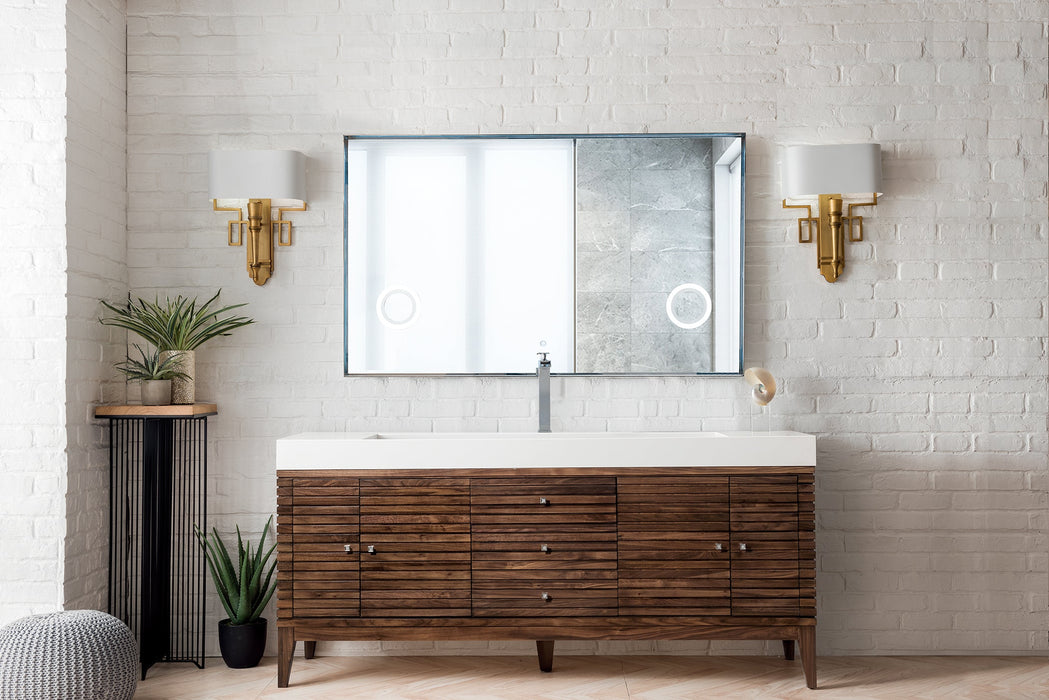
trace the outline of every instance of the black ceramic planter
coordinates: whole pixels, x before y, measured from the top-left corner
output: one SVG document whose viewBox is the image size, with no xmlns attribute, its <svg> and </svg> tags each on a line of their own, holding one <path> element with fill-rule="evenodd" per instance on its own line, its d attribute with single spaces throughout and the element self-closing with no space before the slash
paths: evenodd
<svg viewBox="0 0 1049 700">
<path fill-rule="evenodd" d="M 233 668 L 249 668 L 257 666 L 265 651 L 267 627 L 267 620 L 263 617 L 253 622 L 239 625 L 229 625 L 229 618 L 219 621 L 219 644 L 222 657 L 228 667 Z"/>
</svg>

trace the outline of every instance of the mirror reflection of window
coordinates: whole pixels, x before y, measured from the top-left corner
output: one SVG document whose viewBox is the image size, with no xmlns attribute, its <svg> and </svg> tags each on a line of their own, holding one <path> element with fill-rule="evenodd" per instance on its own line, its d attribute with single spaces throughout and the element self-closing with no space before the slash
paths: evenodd
<svg viewBox="0 0 1049 700">
<path fill-rule="evenodd" d="M 561 300 L 572 295 L 572 140 L 515 141 L 503 139 L 407 140 L 350 141 L 347 145 L 347 362 L 349 371 L 411 373 L 533 373 L 538 351 L 550 352 L 555 366 L 570 372 L 573 317 Z M 400 307 L 412 308 L 410 323 L 390 316 L 405 313 Z"/>
</svg>

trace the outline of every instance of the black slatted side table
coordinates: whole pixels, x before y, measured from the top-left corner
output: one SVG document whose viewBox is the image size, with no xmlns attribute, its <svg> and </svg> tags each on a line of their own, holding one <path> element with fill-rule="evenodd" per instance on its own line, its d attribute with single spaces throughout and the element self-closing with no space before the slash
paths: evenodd
<svg viewBox="0 0 1049 700">
<path fill-rule="evenodd" d="M 153 406 L 131 405 L 104 405 L 96 408 L 95 417 L 109 421 L 110 486 L 108 612 L 128 624 L 139 643 L 142 678 L 155 662 L 191 662 L 203 669 L 206 562 L 193 536 L 194 523 L 206 528 L 207 417 L 218 413 L 216 404 L 200 403 L 188 405 Z"/>
</svg>

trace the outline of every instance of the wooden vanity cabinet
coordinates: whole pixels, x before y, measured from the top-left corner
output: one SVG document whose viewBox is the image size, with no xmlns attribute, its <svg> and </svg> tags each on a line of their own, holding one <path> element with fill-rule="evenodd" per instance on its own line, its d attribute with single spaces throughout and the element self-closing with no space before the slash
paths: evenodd
<svg viewBox="0 0 1049 700">
<path fill-rule="evenodd" d="M 288 685 L 295 642 L 305 640 L 308 659 L 317 640 L 536 640 L 541 669 L 551 670 L 554 640 L 715 639 L 781 639 L 788 659 L 798 641 L 807 685 L 815 689 L 815 581 L 813 467 L 344 470 L 278 470 L 278 584 L 279 687 Z"/>
</svg>

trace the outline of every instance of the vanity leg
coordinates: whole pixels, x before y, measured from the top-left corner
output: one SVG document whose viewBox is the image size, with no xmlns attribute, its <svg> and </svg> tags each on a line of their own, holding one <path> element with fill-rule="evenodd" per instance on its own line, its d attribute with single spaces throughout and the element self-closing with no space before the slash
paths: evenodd
<svg viewBox="0 0 1049 700">
<path fill-rule="evenodd" d="M 817 686 L 816 669 L 815 638 L 815 626 L 803 626 L 799 628 L 799 643 L 802 662 L 807 687 L 815 690 Z"/>
<path fill-rule="evenodd" d="M 552 668 L 554 645 L 555 641 L 536 641 L 537 652 L 540 670 L 543 672 L 551 672 Z"/>
<path fill-rule="evenodd" d="M 794 640 L 782 640 L 784 655 L 785 660 L 793 661 L 795 657 L 795 651 Z"/>
<path fill-rule="evenodd" d="M 278 688 L 284 688 L 288 687 L 290 674 L 295 646 L 294 627 L 280 627 L 278 630 Z"/>
<path fill-rule="evenodd" d="M 304 641 L 304 659 L 313 659 L 316 653 L 316 649 L 317 641 Z"/>
</svg>

